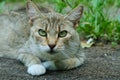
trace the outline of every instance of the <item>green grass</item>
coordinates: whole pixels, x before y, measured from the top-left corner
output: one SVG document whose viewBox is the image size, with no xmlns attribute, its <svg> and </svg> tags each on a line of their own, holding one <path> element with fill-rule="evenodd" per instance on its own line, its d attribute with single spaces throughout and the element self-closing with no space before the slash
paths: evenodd
<svg viewBox="0 0 120 80">
<path fill-rule="evenodd" d="M 120 9 L 120 0 L 46 0 L 47 1 L 55 6 L 55 10 L 58 12 L 63 13 L 65 13 L 64 9 L 68 6 L 71 8 L 73 8 L 77 6 L 79 4 L 81 4 L 85 6 L 84 13 L 81 19 L 79 27 L 77 29 L 82 38 L 88 39 L 92 37 L 93 38 L 95 38 L 93 39 L 97 41 L 101 41 L 105 42 L 108 41 L 115 45 L 116 44 L 120 44 L 120 15 L 117 15 L 116 14 L 113 9 L 115 8 L 116 9 Z M 2 12 L 2 7 L 4 6 L 5 2 L 15 2 L 19 0 L 4 0 L 0 2 L 0 12 Z M 45 0 L 33 0 L 38 2 L 40 2 L 38 1 L 44 2 Z M 115 15 L 117 16 L 116 17 L 110 18 L 110 15 Z M 24 1 L 26 0 L 22 0 Z M 111 14 L 110 13 L 111 10 Z M 120 12 L 118 13 L 120 14 Z"/>
<path fill-rule="evenodd" d="M 106 0 L 92 0 L 87 2 L 91 5 L 85 5 L 87 6 L 87 10 L 84 11 L 84 15 L 81 22 L 84 24 L 81 24 L 79 28 L 78 27 L 78 31 L 83 33 L 86 35 L 83 37 L 89 38 L 91 37 L 95 39 L 96 40 L 104 41 L 104 42 L 108 41 L 114 43 L 112 42 L 117 43 L 119 44 L 120 40 L 120 15 L 118 15 L 118 17 L 114 19 L 110 19 L 109 15 L 110 13 L 108 12 L 108 8 L 112 7 L 112 6 L 116 8 L 119 7 L 120 7 L 120 1 L 114 0 L 116 1 Z M 106 10 L 106 13 L 103 11 Z M 115 14 L 114 12 L 111 14 Z"/>
<path fill-rule="evenodd" d="M 5 2 L 0 2 L 0 15 L 3 11 L 3 8 L 5 4 Z"/>
</svg>

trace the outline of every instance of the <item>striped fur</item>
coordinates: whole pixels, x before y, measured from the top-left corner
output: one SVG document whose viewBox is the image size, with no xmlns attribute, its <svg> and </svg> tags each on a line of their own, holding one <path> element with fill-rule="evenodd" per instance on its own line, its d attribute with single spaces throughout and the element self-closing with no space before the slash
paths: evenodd
<svg viewBox="0 0 120 80">
<path fill-rule="evenodd" d="M 79 22 L 79 20 L 82 14 L 83 8 L 82 6 L 79 6 L 71 11 L 71 12 L 65 15 L 60 14 L 55 12 L 42 13 L 32 1 L 28 0 L 27 3 L 27 13 L 28 17 L 26 17 L 26 14 L 20 14 L 14 15 L 16 14 L 8 15 L 4 15 L 0 17 L 1 22 L 0 23 L 0 32 L 1 32 L 0 37 L 0 47 L 0 57 L 10 58 L 19 60 L 25 64 L 28 68 L 27 72 L 32 75 L 41 75 L 45 73 L 46 71 L 46 69 L 53 70 L 65 70 L 74 68 L 79 66 L 82 64 L 83 64 L 85 56 L 81 49 L 80 43 L 79 36 L 76 30 L 76 26 Z M 59 34 L 63 31 L 67 32 L 66 36 L 62 37 L 59 36 Z M 46 34 L 46 36 L 42 36 L 39 34 L 39 30 L 43 30 Z M 27 23 L 30 22 L 31 24 Z"/>
</svg>

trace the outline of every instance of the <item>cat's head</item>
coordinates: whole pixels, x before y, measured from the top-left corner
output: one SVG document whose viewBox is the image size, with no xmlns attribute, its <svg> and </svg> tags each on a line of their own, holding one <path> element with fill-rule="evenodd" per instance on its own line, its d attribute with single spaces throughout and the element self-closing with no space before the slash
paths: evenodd
<svg viewBox="0 0 120 80">
<path fill-rule="evenodd" d="M 48 53 L 52 53 L 62 50 L 66 49 L 65 48 L 65 47 L 70 45 L 70 41 L 76 41 L 76 44 L 79 37 L 75 29 L 77 24 L 79 23 L 79 20 L 81 16 L 83 11 L 83 7 L 81 6 L 79 6 L 74 9 L 69 13 L 67 15 L 63 15 L 58 13 L 53 12 L 45 13 L 41 13 L 41 12 L 38 8 L 32 1 L 28 0 L 27 5 L 27 13 L 30 19 L 31 24 L 32 22 L 31 32 L 31 36 L 34 40 L 36 45 L 39 46 L 40 50 L 50 52 Z"/>
</svg>

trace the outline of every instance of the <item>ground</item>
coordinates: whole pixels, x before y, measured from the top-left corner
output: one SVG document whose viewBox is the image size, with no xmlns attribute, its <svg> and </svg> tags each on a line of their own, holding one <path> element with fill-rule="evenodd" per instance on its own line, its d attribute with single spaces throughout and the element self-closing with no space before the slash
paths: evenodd
<svg viewBox="0 0 120 80">
<path fill-rule="evenodd" d="M 84 49 L 85 55 L 86 53 L 86 58 L 85 63 L 81 66 L 75 69 L 70 70 L 66 71 L 47 71 L 47 73 L 41 76 L 34 76 L 30 75 L 26 72 L 26 68 L 23 64 L 16 60 L 0 58 L 0 80 L 120 80 L 120 46 L 115 46 L 117 47 L 113 48 L 109 45 L 106 45 L 102 46 L 94 46 L 90 48 L 86 49 Z"/>
</svg>

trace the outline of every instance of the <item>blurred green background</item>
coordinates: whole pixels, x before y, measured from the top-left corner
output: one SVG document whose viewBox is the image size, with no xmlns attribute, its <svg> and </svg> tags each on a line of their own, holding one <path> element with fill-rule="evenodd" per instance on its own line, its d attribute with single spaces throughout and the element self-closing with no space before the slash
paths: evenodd
<svg viewBox="0 0 120 80">
<path fill-rule="evenodd" d="M 82 17 L 80 21 L 79 28 L 78 26 L 77 30 L 82 38 L 88 40 L 86 39 L 93 38 L 96 42 L 111 43 L 112 45 L 116 45 L 120 44 L 120 0 L 31 0 L 34 2 L 39 3 L 43 3 L 47 2 L 48 4 L 52 4 L 57 12 L 62 13 L 66 13 L 68 9 L 71 9 L 75 7 L 80 4 L 84 6 L 84 12 Z M 24 4 L 25 4 L 26 0 L 0 0 L 0 12 L 1 14 L 4 10 L 3 9 L 6 4 L 20 2 Z"/>
</svg>

